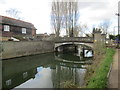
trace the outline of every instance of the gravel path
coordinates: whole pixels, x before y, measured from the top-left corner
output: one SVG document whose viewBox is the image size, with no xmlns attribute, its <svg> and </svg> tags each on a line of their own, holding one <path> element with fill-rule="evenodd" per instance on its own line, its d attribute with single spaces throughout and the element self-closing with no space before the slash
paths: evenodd
<svg viewBox="0 0 120 90">
<path fill-rule="evenodd" d="M 113 62 L 111 70 L 108 81 L 108 88 L 118 88 L 118 64 L 120 61 L 118 63 L 118 51 L 119 53 L 119 58 L 120 56 L 120 48 L 119 50 L 117 49 L 115 54 L 113 58 Z M 119 75 L 120 75 L 120 74 L 119 73 Z M 119 85 L 120 87 L 120 84 Z"/>
</svg>

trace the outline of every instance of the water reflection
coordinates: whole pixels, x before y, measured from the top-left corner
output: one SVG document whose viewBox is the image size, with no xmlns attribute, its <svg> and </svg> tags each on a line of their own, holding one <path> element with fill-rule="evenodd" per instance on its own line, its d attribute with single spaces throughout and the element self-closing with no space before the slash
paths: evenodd
<svg viewBox="0 0 120 90">
<path fill-rule="evenodd" d="M 87 58 L 82 58 L 82 59 L 74 54 L 70 54 L 62 55 L 64 54 L 46 53 L 48 54 L 44 54 L 32 56 L 23 57 L 19 58 L 6 60 L 2 62 L 2 79 L 3 77 L 2 83 L 2 87 L 5 88 L 57 88 L 64 87 L 64 83 L 67 81 L 71 81 L 75 84 L 81 86 L 84 84 L 84 77 L 86 73 L 86 65 L 90 64 L 92 59 L 91 58 L 85 59 Z"/>
<path fill-rule="evenodd" d="M 17 87 L 15 88 L 52 88 L 53 87 L 51 77 L 51 69 L 50 68 L 46 68 L 38 67 L 37 70 L 38 73 L 36 74 L 34 80 L 33 78 L 24 83 Z"/>
<path fill-rule="evenodd" d="M 58 65 L 58 67 L 57 65 L 55 70 L 52 70 L 52 77 L 53 83 L 53 87 L 56 88 L 62 87 L 63 88 L 66 82 L 69 81 L 70 81 L 74 84 L 79 85 L 77 86 L 82 86 L 83 84 L 83 79 L 85 78 L 82 78 L 84 75 L 86 71 L 86 69 L 78 68 L 65 67 L 63 66 Z M 79 76 L 82 75 L 82 77 Z"/>
</svg>

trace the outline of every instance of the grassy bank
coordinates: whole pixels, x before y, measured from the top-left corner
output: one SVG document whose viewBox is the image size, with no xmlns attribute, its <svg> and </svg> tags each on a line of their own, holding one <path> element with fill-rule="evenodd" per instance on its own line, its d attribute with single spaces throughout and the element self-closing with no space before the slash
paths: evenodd
<svg viewBox="0 0 120 90">
<path fill-rule="evenodd" d="M 106 49 L 106 53 L 104 57 L 100 62 L 99 67 L 95 68 L 95 70 L 92 76 L 92 78 L 91 76 L 86 87 L 87 88 L 106 88 L 107 86 L 107 75 L 109 71 L 110 67 L 111 64 L 113 60 L 113 56 L 115 52 L 115 51 L 116 50 L 112 49 L 108 48 L 110 49 Z"/>
</svg>

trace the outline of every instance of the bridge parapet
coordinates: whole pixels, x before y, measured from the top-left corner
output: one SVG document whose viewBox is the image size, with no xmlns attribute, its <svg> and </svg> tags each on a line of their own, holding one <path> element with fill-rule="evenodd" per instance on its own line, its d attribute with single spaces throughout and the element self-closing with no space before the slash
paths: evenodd
<svg viewBox="0 0 120 90">
<path fill-rule="evenodd" d="M 94 42 L 94 38 L 92 37 L 65 37 L 61 38 L 56 38 L 55 43 L 66 42 L 78 42 L 89 43 L 93 43 Z"/>
</svg>

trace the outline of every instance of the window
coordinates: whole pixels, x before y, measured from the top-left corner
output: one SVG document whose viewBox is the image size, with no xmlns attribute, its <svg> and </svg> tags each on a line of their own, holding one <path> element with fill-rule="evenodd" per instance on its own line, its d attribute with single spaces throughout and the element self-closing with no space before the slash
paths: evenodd
<svg viewBox="0 0 120 90">
<path fill-rule="evenodd" d="M 6 85 L 8 86 L 11 85 L 11 79 L 10 79 L 6 81 Z"/>
<path fill-rule="evenodd" d="M 26 78 L 28 75 L 28 73 L 26 72 L 23 73 L 23 78 Z"/>
<path fill-rule="evenodd" d="M 26 28 L 22 28 L 22 34 L 26 34 Z"/>
<path fill-rule="evenodd" d="M 10 31 L 10 26 L 8 25 L 4 25 L 4 31 Z"/>
</svg>

